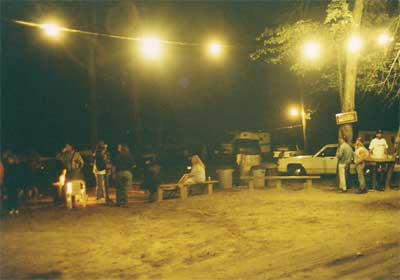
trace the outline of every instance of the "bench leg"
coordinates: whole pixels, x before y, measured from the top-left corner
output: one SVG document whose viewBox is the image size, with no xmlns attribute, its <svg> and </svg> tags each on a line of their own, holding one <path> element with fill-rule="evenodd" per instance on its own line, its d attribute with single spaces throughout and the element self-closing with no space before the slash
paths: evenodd
<svg viewBox="0 0 400 280">
<path fill-rule="evenodd" d="M 282 185 L 281 180 L 276 180 L 276 188 L 278 189 L 282 189 Z"/>
<path fill-rule="evenodd" d="M 308 189 L 312 189 L 312 180 L 311 179 L 307 179 L 306 182 L 306 188 Z"/>
<path fill-rule="evenodd" d="M 253 180 L 249 180 L 248 186 L 249 184 L 249 190 L 254 190 L 254 185 Z"/>
<path fill-rule="evenodd" d="M 163 200 L 163 190 L 160 188 L 158 188 L 157 193 L 157 201 L 160 202 Z"/>
<path fill-rule="evenodd" d="M 213 184 L 210 183 L 207 185 L 208 195 L 211 195 L 213 192 Z"/>
</svg>

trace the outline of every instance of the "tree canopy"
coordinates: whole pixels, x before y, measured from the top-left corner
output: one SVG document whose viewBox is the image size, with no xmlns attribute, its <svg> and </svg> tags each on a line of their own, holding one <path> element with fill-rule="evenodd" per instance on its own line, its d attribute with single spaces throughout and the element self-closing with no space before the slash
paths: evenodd
<svg viewBox="0 0 400 280">
<path fill-rule="evenodd" d="M 400 14 L 389 10 L 387 1 L 368 1 L 364 7 L 364 11 L 360 28 L 359 34 L 352 34 L 353 17 L 348 3 L 344 0 L 332 0 L 327 8 L 324 23 L 311 20 L 301 20 L 275 28 L 267 29 L 256 39 L 263 44 L 250 57 L 255 60 L 260 59 L 272 64 L 286 64 L 296 75 L 313 78 L 306 85 L 306 91 L 311 93 L 337 92 L 343 94 L 344 77 L 346 61 L 347 43 L 351 36 L 358 35 L 362 41 L 362 48 L 353 55 L 358 55 L 358 71 L 356 87 L 358 93 L 366 93 L 383 94 L 388 100 L 393 101 L 400 93 Z M 320 47 L 320 57 L 314 60 L 310 60 L 303 56 L 303 49 L 307 42 L 316 42 Z M 378 39 L 381 34 L 386 34 L 390 40 L 384 44 L 379 44 Z"/>
</svg>

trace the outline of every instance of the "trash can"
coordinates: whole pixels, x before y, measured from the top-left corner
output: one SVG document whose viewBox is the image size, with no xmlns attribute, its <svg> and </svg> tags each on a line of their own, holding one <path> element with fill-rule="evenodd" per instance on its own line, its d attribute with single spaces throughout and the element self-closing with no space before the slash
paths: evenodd
<svg viewBox="0 0 400 280">
<path fill-rule="evenodd" d="M 254 167 L 256 168 L 252 168 L 252 175 L 254 179 L 253 178 L 253 182 L 254 188 L 265 188 L 265 174 L 266 170 L 264 168 L 260 167 Z"/>
<path fill-rule="evenodd" d="M 220 188 L 225 189 L 233 188 L 232 187 L 232 180 L 233 182 L 232 176 L 234 169 L 230 168 L 226 168 L 222 169 L 219 169 L 215 172 L 217 172 L 219 184 Z"/>
</svg>

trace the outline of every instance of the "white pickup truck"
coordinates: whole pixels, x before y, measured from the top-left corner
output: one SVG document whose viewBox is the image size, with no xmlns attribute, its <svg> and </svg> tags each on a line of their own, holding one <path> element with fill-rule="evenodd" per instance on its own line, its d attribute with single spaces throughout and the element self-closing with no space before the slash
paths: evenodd
<svg viewBox="0 0 400 280">
<path fill-rule="evenodd" d="M 287 173 L 291 175 L 319 174 L 336 174 L 337 162 L 336 153 L 338 145 L 336 144 L 328 144 L 321 148 L 316 154 L 312 155 L 304 155 L 278 159 L 278 171 L 282 173 Z"/>
<path fill-rule="evenodd" d="M 320 174 L 336 174 L 337 166 L 337 162 L 336 153 L 338 144 L 329 144 L 322 147 L 318 152 L 313 155 L 306 155 L 290 157 L 286 158 L 282 158 L 278 160 L 278 172 L 284 173 L 288 173 L 290 175 Z M 355 165 L 351 163 L 350 168 L 350 173 L 355 175 Z M 394 167 L 394 172 L 400 172 L 400 164 L 396 164 Z"/>
</svg>

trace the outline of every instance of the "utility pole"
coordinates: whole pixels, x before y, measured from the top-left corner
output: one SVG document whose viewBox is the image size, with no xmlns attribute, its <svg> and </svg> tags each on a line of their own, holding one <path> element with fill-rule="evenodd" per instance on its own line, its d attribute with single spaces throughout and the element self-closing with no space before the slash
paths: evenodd
<svg viewBox="0 0 400 280">
<path fill-rule="evenodd" d="M 91 40 L 88 45 L 88 61 L 87 70 L 89 81 L 89 99 L 90 121 L 90 142 L 92 149 L 95 145 L 98 140 L 97 109 L 97 95 L 96 91 L 97 89 L 96 60 L 96 41 L 92 42 Z M 90 23 L 96 31 L 97 21 L 96 5 L 94 5 L 91 15 Z M 94 37 L 93 40 L 97 40 Z"/>
<path fill-rule="evenodd" d="M 133 91 L 132 101 L 133 109 L 132 113 L 133 123 L 133 134 L 134 132 L 133 138 L 135 145 L 140 146 L 142 143 L 142 130 L 141 111 L 139 91 L 139 79 L 140 81 L 139 73 L 135 73 L 137 74 L 136 76 L 134 72 L 133 79 L 132 81 L 131 79 L 131 83 Z"/>
</svg>

